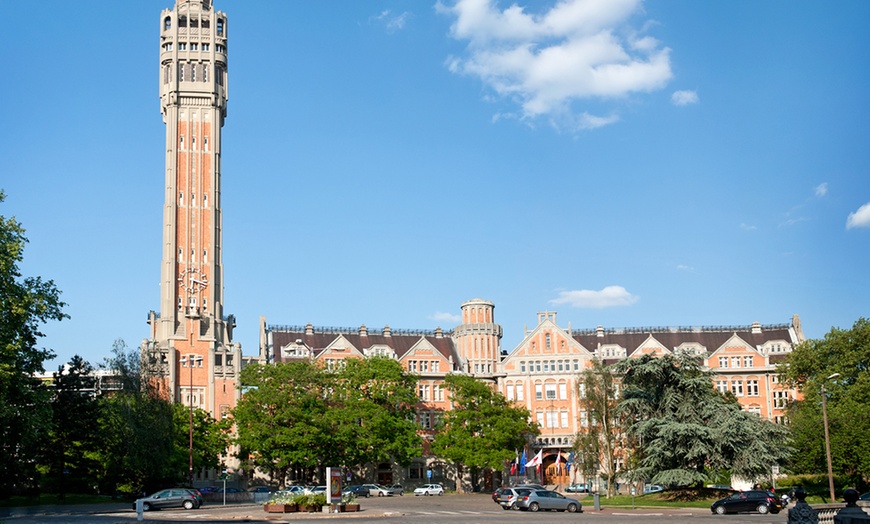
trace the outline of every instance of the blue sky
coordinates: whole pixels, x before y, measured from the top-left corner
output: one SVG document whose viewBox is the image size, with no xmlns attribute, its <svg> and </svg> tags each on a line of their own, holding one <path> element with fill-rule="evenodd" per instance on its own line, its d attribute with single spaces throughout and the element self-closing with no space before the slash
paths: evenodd
<svg viewBox="0 0 870 524">
<path fill-rule="evenodd" d="M 268 323 L 430 329 L 455 327 L 461 302 L 478 297 L 494 301 L 506 351 L 514 348 L 542 310 L 558 311 L 558 324 L 575 328 L 786 323 L 797 313 L 808 337 L 822 337 L 832 326 L 847 327 L 867 313 L 870 273 L 870 144 L 867 87 L 870 83 L 870 2 L 820 2 L 544 0 L 513 4 L 491 0 L 250 2 L 216 0 L 229 19 L 229 107 L 223 137 L 225 308 L 237 317 L 236 337 L 246 354 L 256 354 L 258 318 L 265 315 Z M 158 96 L 158 19 L 173 0 L 0 2 L 5 79 L 0 85 L 0 186 L 8 195 L 0 214 L 17 216 L 28 232 L 23 273 L 55 280 L 72 319 L 46 326 L 43 344 L 58 353 L 49 370 L 76 354 L 100 363 L 118 337 L 134 347 L 147 335 L 146 313 L 158 307 L 165 137 Z"/>
</svg>

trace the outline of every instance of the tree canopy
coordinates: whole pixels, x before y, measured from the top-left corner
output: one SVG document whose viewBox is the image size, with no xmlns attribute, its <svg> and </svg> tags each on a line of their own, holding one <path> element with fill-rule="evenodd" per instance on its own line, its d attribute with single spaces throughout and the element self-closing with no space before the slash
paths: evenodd
<svg viewBox="0 0 870 524">
<path fill-rule="evenodd" d="M 507 461 L 515 458 L 517 449 L 523 449 L 528 439 L 538 434 L 538 426 L 530 421 L 530 413 L 526 408 L 515 406 L 489 385 L 473 377 L 450 374 L 445 379 L 445 386 L 449 393 L 453 409 L 445 412 L 431 447 L 433 453 L 460 466 L 501 470 Z"/>
<path fill-rule="evenodd" d="M 593 367 L 583 371 L 581 380 L 578 384 L 578 396 L 580 409 L 585 413 L 585 424 L 575 438 L 575 462 L 586 477 L 594 476 L 598 471 L 607 482 L 607 496 L 613 496 L 618 473 L 617 458 L 621 451 L 623 423 L 617 408 L 619 403 L 617 382 L 611 370 L 599 360 L 593 361 Z"/>
<path fill-rule="evenodd" d="M 790 355 L 787 363 L 778 369 L 788 383 L 798 388 L 803 398 L 792 405 L 789 414 L 796 447 L 801 451 L 794 456 L 794 470 L 799 473 L 817 473 L 826 471 L 823 424 L 821 410 L 821 386 L 824 381 L 827 395 L 826 403 L 831 441 L 832 469 L 843 481 L 867 489 L 870 478 L 870 409 L 870 320 L 861 317 L 850 329 L 832 328 L 823 339 L 812 339 L 799 344 Z M 829 379 L 834 373 L 840 376 Z"/>
<path fill-rule="evenodd" d="M 710 372 L 704 369 L 700 358 L 686 353 L 658 357 L 649 355 L 621 361 L 615 365 L 615 371 L 623 377 L 623 398 L 618 409 L 627 417 L 627 433 L 637 445 L 633 477 L 660 484 L 688 487 L 699 486 L 718 477 L 723 470 L 743 478 L 756 479 L 769 475 L 772 466 L 782 464 L 790 457 L 789 434 L 786 428 L 744 411 L 732 397 L 723 395 L 714 389 Z"/>
<path fill-rule="evenodd" d="M 312 469 L 327 466 L 358 466 L 386 460 L 406 464 L 422 450 L 413 419 L 413 407 L 416 401 L 416 379 L 405 371 L 398 362 L 380 356 L 362 359 L 346 359 L 342 365 L 331 371 L 309 360 L 295 362 L 248 366 L 242 373 L 241 381 L 244 394 L 233 412 L 238 434 L 237 441 L 244 453 L 254 465 L 268 471 L 275 480 L 282 484 L 292 468 Z"/>
<path fill-rule="evenodd" d="M 29 488 L 33 479 L 37 478 L 36 469 L 37 459 L 51 427 L 51 413 L 47 388 L 33 375 L 44 372 L 44 362 L 54 356 L 52 351 L 37 346 L 43 334 L 40 330 L 42 325 L 50 321 L 58 321 L 68 317 L 62 310 L 65 305 L 60 299 L 60 292 L 51 280 L 44 281 L 39 277 L 23 277 L 19 268 L 27 240 L 22 227 L 15 219 L 0 215 L 0 472 L 0 496 Z M 0 204 L 5 200 L 5 194 L 0 190 Z"/>
</svg>

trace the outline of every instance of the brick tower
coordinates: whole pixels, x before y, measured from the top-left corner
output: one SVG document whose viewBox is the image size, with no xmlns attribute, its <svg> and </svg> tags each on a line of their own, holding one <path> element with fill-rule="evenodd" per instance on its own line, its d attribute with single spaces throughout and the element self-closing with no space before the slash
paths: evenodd
<svg viewBox="0 0 870 524">
<path fill-rule="evenodd" d="M 462 323 L 454 329 L 453 338 L 463 371 L 479 377 L 491 379 L 497 372 L 497 367 L 500 360 L 500 342 L 502 335 L 502 327 L 494 321 L 494 303 L 482 299 L 476 298 L 461 304 Z"/>
<path fill-rule="evenodd" d="M 204 409 L 220 420 L 225 411 L 235 406 L 239 393 L 236 385 L 241 367 L 241 345 L 232 342 L 233 316 L 224 316 L 223 305 L 222 225 L 220 176 L 221 166 L 221 131 L 226 115 L 227 93 L 227 18 L 223 12 L 213 10 L 212 0 L 176 0 L 175 8 L 162 11 L 160 19 L 160 61 L 159 80 L 162 115 L 166 125 L 165 200 L 163 215 L 163 236 L 159 314 L 151 310 L 148 320 L 151 336 L 142 343 L 143 354 L 150 356 L 151 369 L 161 378 L 158 382 L 170 400 Z"/>
</svg>

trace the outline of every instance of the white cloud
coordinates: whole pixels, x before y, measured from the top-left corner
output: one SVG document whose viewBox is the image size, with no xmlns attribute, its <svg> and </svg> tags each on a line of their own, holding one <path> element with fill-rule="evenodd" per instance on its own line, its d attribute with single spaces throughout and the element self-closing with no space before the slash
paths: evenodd
<svg viewBox="0 0 870 524">
<path fill-rule="evenodd" d="M 867 227 L 870 228 L 870 201 L 860 207 L 857 211 L 849 214 L 847 221 L 847 229 L 863 227 Z"/>
<path fill-rule="evenodd" d="M 437 312 L 429 318 L 437 322 L 442 322 L 446 326 L 451 326 L 458 325 L 461 321 L 461 316 L 459 315 L 443 312 Z"/>
<path fill-rule="evenodd" d="M 561 0 L 537 13 L 527 12 L 524 7 L 514 4 L 504 9 L 498 7 L 495 0 L 459 0 L 449 6 L 439 2 L 435 7 L 438 11 L 454 18 L 450 33 L 454 38 L 468 42 L 463 57 L 451 57 L 448 61 L 450 72 L 478 77 L 501 98 L 519 105 L 524 119 L 546 117 L 559 124 L 573 123 L 582 129 L 615 123 L 619 117 L 590 115 L 571 107 L 584 99 L 610 100 L 636 93 L 661 89 L 671 79 L 670 50 L 651 37 L 639 33 L 647 28 L 631 27 L 631 18 L 642 11 L 641 0 Z M 574 112 L 586 115 L 580 118 L 573 116 Z"/>
<path fill-rule="evenodd" d="M 757 226 L 744 223 L 740 223 L 740 227 L 742 230 L 751 231 L 757 230 Z"/>
<path fill-rule="evenodd" d="M 684 90 L 674 91 L 671 98 L 674 105 L 679 106 L 685 106 L 695 104 L 699 102 L 699 97 L 695 91 Z"/>
<path fill-rule="evenodd" d="M 598 309 L 611 307 L 632 305 L 638 301 L 639 297 L 631 294 L 623 286 L 608 286 L 599 291 L 591 290 L 585 290 L 563 291 L 559 293 L 559 297 L 548 302 L 555 305 L 566 304 L 578 308 L 587 308 Z"/>
<path fill-rule="evenodd" d="M 690 272 L 694 272 L 695 268 L 691 266 L 683 264 L 678 264 L 677 267 L 678 270 L 683 271 Z"/>
<path fill-rule="evenodd" d="M 388 9 L 381 12 L 379 15 L 371 17 L 372 20 L 383 24 L 390 32 L 403 29 L 412 15 L 410 12 L 403 12 L 400 14 L 395 14 L 390 10 Z"/>
<path fill-rule="evenodd" d="M 828 191 L 828 184 L 826 183 L 821 183 L 814 189 L 815 195 L 818 197 L 825 197 Z"/>
</svg>

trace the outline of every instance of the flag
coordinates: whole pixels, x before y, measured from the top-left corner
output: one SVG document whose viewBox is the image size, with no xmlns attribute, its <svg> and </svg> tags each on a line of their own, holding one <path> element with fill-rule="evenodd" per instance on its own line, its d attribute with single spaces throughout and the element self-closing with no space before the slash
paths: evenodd
<svg viewBox="0 0 870 524">
<path fill-rule="evenodd" d="M 566 470 L 569 474 L 571 466 L 575 459 L 574 452 L 570 452 L 568 457 L 566 461 Z"/>
<path fill-rule="evenodd" d="M 555 464 L 555 470 L 557 475 L 561 475 L 561 452 L 557 452 L 557 454 Z"/>
<path fill-rule="evenodd" d="M 519 474 L 525 474 L 526 468 L 527 454 L 525 450 L 526 449 L 524 449 L 519 465 Z"/>
<path fill-rule="evenodd" d="M 527 467 L 540 466 L 542 462 L 542 451 L 544 450 L 540 450 L 529 462 L 524 465 Z"/>
</svg>

